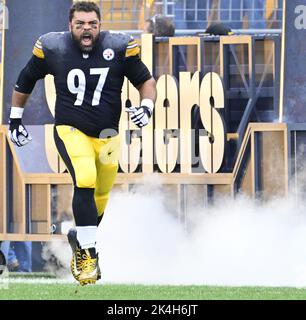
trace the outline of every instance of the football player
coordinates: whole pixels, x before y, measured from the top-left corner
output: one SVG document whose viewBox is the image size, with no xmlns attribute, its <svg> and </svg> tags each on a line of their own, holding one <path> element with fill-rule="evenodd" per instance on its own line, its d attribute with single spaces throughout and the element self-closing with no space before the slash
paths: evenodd
<svg viewBox="0 0 306 320">
<path fill-rule="evenodd" d="M 139 127 L 147 125 L 152 114 L 156 97 L 156 82 L 139 57 L 139 47 L 133 38 L 125 34 L 100 31 L 101 23 L 100 11 L 95 3 L 87 1 L 79 1 L 70 8 L 69 25 L 69 32 L 52 32 L 41 36 L 34 45 L 33 55 L 20 73 L 13 92 L 9 124 L 9 134 L 12 142 L 18 146 L 23 146 L 32 140 L 30 134 L 22 123 L 22 117 L 27 100 L 33 89 L 37 80 L 43 78 L 48 74 L 53 74 L 57 93 L 55 112 L 54 138 L 59 154 L 65 163 L 74 183 L 74 191 L 72 205 L 76 228 L 68 233 L 68 239 L 73 251 L 71 267 L 73 276 L 83 285 L 96 282 L 100 277 L 100 273 L 96 248 L 96 232 L 103 215 L 118 169 L 119 143 L 118 127 L 121 111 L 121 90 L 125 75 L 139 91 L 141 100 L 140 107 L 130 107 L 128 111 L 133 122 Z"/>
</svg>

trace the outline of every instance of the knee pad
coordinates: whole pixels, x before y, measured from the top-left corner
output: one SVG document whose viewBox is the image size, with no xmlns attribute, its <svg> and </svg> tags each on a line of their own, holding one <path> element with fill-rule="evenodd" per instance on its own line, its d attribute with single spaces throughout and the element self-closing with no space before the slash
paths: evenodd
<svg viewBox="0 0 306 320">
<path fill-rule="evenodd" d="M 76 186 L 80 188 L 95 188 L 97 175 L 95 164 L 90 160 L 92 159 L 80 159 L 75 161 L 74 162 L 74 168 L 76 180 Z"/>
</svg>

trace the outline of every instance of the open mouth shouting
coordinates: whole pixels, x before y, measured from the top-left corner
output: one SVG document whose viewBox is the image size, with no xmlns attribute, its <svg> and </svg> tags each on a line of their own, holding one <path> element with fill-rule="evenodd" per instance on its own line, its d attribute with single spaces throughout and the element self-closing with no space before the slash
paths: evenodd
<svg viewBox="0 0 306 320">
<path fill-rule="evenodd" d="M 93 43 L 93 38 L 92 34 L 88 32 L 84 32 L 82 36 L 81 37 L 81 42 L 82 46 L 87 47 L 92 47 Z"/>
<path fill-rule="evenodd" d="M 99 38 L 99 34 L 96 36 L 94 36 L 91 32 L 87 31 L 85 31 L 79 36 L 78 36 L 74 33 L 72 33 L 72 36 L 74 40 L 80 48 L 82 52 L 86 53 L 90 53 L 93 49 Z"/>
</svg>

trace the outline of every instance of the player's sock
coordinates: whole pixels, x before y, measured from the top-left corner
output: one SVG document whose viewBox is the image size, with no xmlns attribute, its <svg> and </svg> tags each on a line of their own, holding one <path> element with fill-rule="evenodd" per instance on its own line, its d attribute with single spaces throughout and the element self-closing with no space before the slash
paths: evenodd
<svg viewBox="0 0 306 320">
<path fill-rule="evenodd" d="M 77 234 L 77 239 L 82 249 L 95 248 L 97 235 L 97 226 L 76 226 Z"/>
<path fill-rule="evenodd" d="M 77 239 L 82 249 L 94 247 L 96 243 L 97 219 L 98 214 L 94 198 L 94 188 L 81 188 L 75 187 L 74 190 L 73 203 L 72 203 L 77 233 Z"/>
</svg>

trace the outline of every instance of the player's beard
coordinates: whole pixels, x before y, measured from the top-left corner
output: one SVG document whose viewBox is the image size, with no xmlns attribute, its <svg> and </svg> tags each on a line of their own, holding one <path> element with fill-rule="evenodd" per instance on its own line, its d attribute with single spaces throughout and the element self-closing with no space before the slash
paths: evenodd
<svg viewBox="0 0 306 320">
<path fill-rule="evenodd" d="M 72 31 L 72 37 L 75 42 L 83 53 L 90 53 L 93 49 L 97 43 L 100 35 L 100 33 L 99 33 L 95 36 L 92 35 L 92 33 L 88 32 L 85 31 L 81 36 L 76 36 Z M 90 37 L 91 41 L 91 45 L 83 45 L 82 41 L 84 37 Z"/>
</svg>

